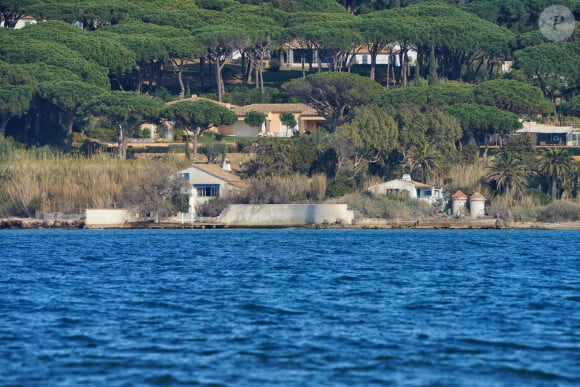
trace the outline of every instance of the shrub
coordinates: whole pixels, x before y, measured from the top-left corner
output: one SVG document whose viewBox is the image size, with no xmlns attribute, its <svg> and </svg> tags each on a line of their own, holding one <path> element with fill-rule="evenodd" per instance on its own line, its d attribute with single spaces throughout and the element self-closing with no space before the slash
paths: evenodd
<svg viewBox="0 0 580 387">
<path fill-rule="evenodd" d="M 237 151 L 240 153 L 251 153 L 253 150 L 254 145 L 256 141 L 255 139 L 247 138 L 240 138 L 235 140 Z"/>
<path fill-rule="evenodd" d="M 197 215 L 201 217 L 216 217 L 220 215 L 224 211 L 227 206 L 236 202 L 236 200 L 229 198 L 215 198 L 203 204 L 196 209 Z"/>
<path fill-rule="evenodd" d="M 355 183 L 353 180 L 345 178 L 344 176 L 339 175 L 329 184 L 327 192 L 327 196 L 330 198 L 335 198 L 343 196 L 350 192 L 354 189 Z"/>
<path fill-rule="evenodd" d="M 580 205 L 572 202 L 566 201 L 557 201 L 550 204 L 538 213 L 538 220 L 546 222 L 555 222 L 576 221 L 580 221 Z"/>
<path fill-rule="evenodd" d="M 271 59 L 269 63 L 269 71 L 276 72 L 280 71 L 281 64 L 280 60 L 276 59 Z"/>
<path fill-rule="evenodd" d="M 100 143 L 95 141 L 85 140 L 81 146 L 80 146 L 79 150 L 82 154 L 86 156 L 90 156 L 103 152 L 103 153 L 107 151 L 108 146 L 105 144 Z"/>
<path fill-rule="evenodd" d="M 410 220 L 434 216 L 436 212 L 434 207 L 423 201 L 411 198 L 406 195 L 395 195 L 389 196 L 377 195 L 373 195 L 367 192 L 363 193 L 358 192 L 346 195 L 338 199 L 334 199 L 333 202 L 346 203 L 350 209 L 358 211 L 365 217 L 375 218 L 396 219 Z"/>
<path fill-rule="evenodd" d="M 294 203 L 317 202 L 323 200 L 326 194 L 326 176 L 322 175 L 316 175 L 311 178 L 300 174 L 296 174 L 283 177 L 277 176 L 261 178 L 252 178 L 248 180 L 248 186 L 244 194 L 240 195 L 240 201 L 249 204 L 279 204 Z"/>
<path fill-rule="evenodd" d="M 219 156 L 222 156 L 222 159 L 224 159 L 226 154 L 226 148 L 225 144 L 218 142 L 212 142 L 207 144 L 199 149 L 199 153 L 205 155 L 208 163 L 214 163 Z"/>
<path fill-rule="evenodd" d="M 502 219 L 507 221 L 511 221 L 512 219 L 512 215 L 510 209 L 508 209 L 505 205 L 495 202 L 486 207 L 486 213 L 490 216 L 494 218 Z"/>
</svg>

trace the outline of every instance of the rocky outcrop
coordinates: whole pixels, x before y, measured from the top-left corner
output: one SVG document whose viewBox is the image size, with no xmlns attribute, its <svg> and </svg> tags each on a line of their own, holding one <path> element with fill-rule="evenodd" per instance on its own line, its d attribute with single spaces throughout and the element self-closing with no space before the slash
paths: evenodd
<svg viewBox="0 0 580 387">
<path fill-rule="evenodd" d="M 0 229 L 34 229 L 57 228 L 84 228 L 84 222 L 80 219 L 71 219 L 67 220 L 51 219 L 25 218 L 11 217 L 0 219 Z"/>
</svg>

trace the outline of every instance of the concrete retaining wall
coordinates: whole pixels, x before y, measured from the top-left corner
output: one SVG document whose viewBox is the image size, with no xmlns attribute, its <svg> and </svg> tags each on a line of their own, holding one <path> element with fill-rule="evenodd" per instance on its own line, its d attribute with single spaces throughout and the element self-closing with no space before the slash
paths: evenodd
<svg viewBox="0 0 580 387">
<path fill-rule="evenodd" d="M 227 225 L 238 226 L 262 226 L 266 227 L 287 226 L 298 226 L 314 224 L 328 224 L 339 223 L 347 225 L 351 225 L 354 219 L 354 215 L 353 211 L 348 210 L 346 204 L 267 204 L 263 205 L 230 205 L 225 210 L 216 220 Z"/>
<path fill-rule="evenodd" d="M 85 228 L 106 228 L 121 227 L 131 220 L 130 212 L 125 209 L 87 209 L 86 211 Z"/>
</svg>

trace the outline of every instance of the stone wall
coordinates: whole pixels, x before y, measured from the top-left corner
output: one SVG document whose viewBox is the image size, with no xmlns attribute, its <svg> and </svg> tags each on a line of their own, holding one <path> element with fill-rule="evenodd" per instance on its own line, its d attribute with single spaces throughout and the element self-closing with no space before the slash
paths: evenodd
<svg viewBox="0 0 580 387">
<path fill-rule="evenodd" d="M 122 227 L 132 219 L 129 211 L 125 209 L 87 209 L 85 219 L 85 228 L 115 228 Z"/>
<path fill-rule="evenodd" d="M 348 210 L 346 204 L 266 204 L 262 205 L 230 205 L 226 209 L 216 220 L 227 225 L 236 226 L 259 226 L 268 227 L 291 226 L 297 226 L 321 224 L 338 224 L 351 225 L 354 219 L 354 215 L 353 211 Z"/>
</svg>

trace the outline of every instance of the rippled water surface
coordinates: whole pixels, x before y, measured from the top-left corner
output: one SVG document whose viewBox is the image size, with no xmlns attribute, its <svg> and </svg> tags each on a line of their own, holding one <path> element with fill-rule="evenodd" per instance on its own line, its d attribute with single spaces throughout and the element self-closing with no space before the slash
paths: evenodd
<svg viewBox="0 0 580 387">
<path fill-rule="evenodd" d="M 0 386 L 23 385 L 285 385 L 580 385 L 580 231 L 423 231 L 265 230 L 137 230 L 0 231 Z"/>
</svg>

